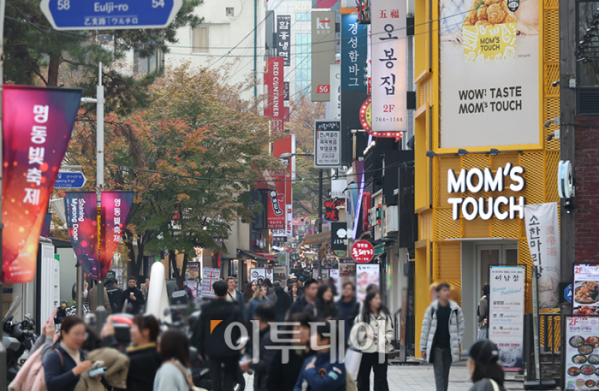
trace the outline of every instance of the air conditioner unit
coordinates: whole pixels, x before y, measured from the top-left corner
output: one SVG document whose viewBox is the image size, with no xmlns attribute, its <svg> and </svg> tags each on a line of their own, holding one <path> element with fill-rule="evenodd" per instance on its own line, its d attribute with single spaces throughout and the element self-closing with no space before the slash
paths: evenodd
<svg viewBox="0 0 599 391">
<path fill-rule="evenodd" d="M 392 206 L 383 206 L 382 233 L 383 237 L 387 237 L 398 232 L 399 224 L 398 208 L 397 204 Z"/>
</svg>

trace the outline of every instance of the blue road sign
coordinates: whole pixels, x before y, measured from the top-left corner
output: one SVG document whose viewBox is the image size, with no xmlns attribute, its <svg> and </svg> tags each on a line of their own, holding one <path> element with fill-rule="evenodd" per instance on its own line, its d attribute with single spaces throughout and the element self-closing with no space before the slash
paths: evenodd
<svg viewBox="0 0 599 391">
<path fill-rule="evenodd" d="M 165 28 L 171 23 L 182 5 L 182 0 L 68 0 L 42 0 L 40 6 L 42 11 L 54 29 L 59 30 L 109 30 L 155 28 Z"/>
<path fill-rule="evenodd" d="M 572 297 L 573 289 L 572 284 L 569 284 L 564 290 L 564 296 L 566 300 L 570 303 L 572 303 Z"/>
<path fill-rule="evenodd" d="M 58 176 L 55 183 L 54 188 L 62 188 L 71 189 L 82 188 L 86 182 L 86 178 L 82 172 L 59 172 Z"/>
</svg>

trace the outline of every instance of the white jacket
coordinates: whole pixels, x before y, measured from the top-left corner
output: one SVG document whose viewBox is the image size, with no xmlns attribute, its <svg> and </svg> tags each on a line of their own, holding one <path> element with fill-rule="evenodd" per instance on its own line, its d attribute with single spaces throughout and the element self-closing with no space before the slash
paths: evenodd
<svg viewBox="0 0 599 391">
<path fill-rule="evenodd" d="M 461 309 L 455 302 L 451 301 L 449 303 L 451 310 L 449 321 L 450 344 L 452 356 L 452 361 L 455 362 L 459 360 L 460 352 L 460 346 L 462 342 L 464 333 L 464 317 Z M 426 351 L 427 355 L 426 359 L 430 363 L 432 346 L 437 327 L 437 311 L 439 304 L 437 299 L 429 307 L 426 311 L 423 321 L 420 344 L 421 351 Z"/>
<path fill-rule="evenodd" d="M 362 320 L 362 315 L 358 315 L 355 320 L 353 329 L 359 330 L 357 333 L 357 340 L 360 345 L 365 347 L 359 350 L 364 353 L 388 353 L 393 349 L 392 342 L 394 338 L 393 325 L 391 317 L 385 314 L 379 313 L 378 317 L 375 318 L 371 313 L 369 322 L 367 322 L 371 329 L 366 330 L 365 327 L 358 328 Z M 367 340 L 366 336 L 366 332 L 371 332 L 378 338 L 374 340 Z M 353 331 L 351 337 L 351 338 L 355 338 Z"/>
</svg>

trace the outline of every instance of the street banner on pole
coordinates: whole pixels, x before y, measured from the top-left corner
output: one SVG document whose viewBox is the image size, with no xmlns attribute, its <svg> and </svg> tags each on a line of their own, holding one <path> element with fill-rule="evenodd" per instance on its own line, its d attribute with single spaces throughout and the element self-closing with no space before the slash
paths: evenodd
<svg viewBox="0 0 599 391">
<path fill-rule="evenodd" d="M 287 161 L 287 166 L 284 173 L 284 180 L 283 185 L 284 193 L 285 215 L 285 225 L 284 234 L 276 235 L 277 236 L 281 236 L 292 237 L 293 204 L 293 190 L 292 186 L 295 175 L 296 156 L 291 156 Z M 294 154 L 296 149 L 295 144 L 295 134 L 290 134 L 284 138 L 276 141 L 273 144 L 273 156 L 278 158 L 280 156 L 284 153 Z M 278 184 L 276 189 L 279 189 Z"/>
<path fill-rule="evenodd" d="M 372 34 L 371 54 L 372 92 L 372 130 L 374 134 L 381 132 L 396 132 L 407 131 L 407 61 L 406 16 L 407 8 L 405 0 L 378 0 L 372 4 L 371 24 Z"/>
<path fill-rule="evenodd" d="M 314 168 L 337 168 L 341 166 L 341 143 L 340 120 L 315 120 L 314 143 Z"/>
<path fill-rule="evenodd" d="M 539 303 L 540 309 L 552 308 L 559 307 L 560 258 L 560 236 L 558 210 L 557 203 L 547 203 L 541 204 L 525 205 L 524 210 L 526 233 L 533 264 L 537 267 L 538 273 Z"/>
<path fill-rule="evenodd" d="M 335 49 L 336 43 L 335 26 L 336 14 L 334 11 L 314 10 L 313 8 L 311 16 L 312 47 L 311 66 L 311 100 L 314 102 L 326 102 L 330 100 L 330 64 L 335 64 Z"/>
<path fill-rule="evenodd" d="M 488 338 L 497 344 L 499 351 L 499 360 L 505 369 L 523 369 L 524 316 L 524 286 L 526 278 L 524 267 L 491 266 L 489 275 L 490 281 L 490 292 Z"/>
<path fill-rule="evenodd" d="M 103 191 L 101 195 L 102 210 L 101 211 L 101 242 L 100 259 L 101 267 L 100 274 L 91 277 L 100 280 L 104 280 L 107 272 L 110 270 L 115 252 L 120 242 L 122 234 L 127 225 L 130 212 L 133 202 L 135 192 Z"/>
<path fill-rule="evenodd" d="M 284 66 L 290 66 L 290 53 L 291 55 L 290 46 L 291 24 L 291 15 L 278 15 L 277 18 L 277 56 L 284 58 Z"/>
<path fill-rule="evenodd" d="M 84 273 L 91 276 L 97 276 L 100 271 L 100 263 L 98 259 L 98 239 L 96 197 L 96 192 L 67 192 L 64 198 L 68 230 L 71 243 L 79 265 L 83 268 Z"/>
<path fill-rule="evenodd" d="M 81 99 L 81 90 L 75 89 L 50 88 L 10 85 L 4 85 L 2 93 L 3 159 L 3 178 L 2 185 L 3 209 L 3 265 L 1 278 L 4 283 L 24 283 L 32 281 L 35 275 L 39 239 L 52 190 L 68 145 Z"/>
</svg>

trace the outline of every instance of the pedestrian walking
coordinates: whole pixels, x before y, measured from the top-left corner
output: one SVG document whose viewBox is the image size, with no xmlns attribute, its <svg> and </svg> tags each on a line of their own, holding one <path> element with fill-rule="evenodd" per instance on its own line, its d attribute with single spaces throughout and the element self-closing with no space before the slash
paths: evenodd
<svg viewBox="0 0 599 391">
<path fill-rule="evenodd" d="M 85 359 L 85 354 L 81 348 L 85 340 L 86 329 L 83 320 L 75 316 L 66 316 L 61 323 L 61 329 L 60 336 L 57 342 L 54 346 L 54 350 L 47 356 L 43 363 L 46 387 L 48 391 L 74 391 L 77 384 L 82 374 L 92 369 L 93 362 Z"/>
<path fill-rule="evenodd" d="M 275 291 L 277 298 L 275 305 L 276 317 L 276 321 L 281 322 L 285 321 L 286 315 L 290 308 L 292 304 L 291 298 L 289 296 L 280 285 L 281 284 L 277 285 L 278 281 L 275 285 Z"/>
<path fill-rule="evenodd" d="M 347 385 L 346 372 L 345 365 L 337 360 L 331 363 L 330 350 L 330 336 L 331 332 L 329 323 L 328 322 L 318 326 L 312 344 L 315 347 L 317 354 L 305 360 L 302 366 L 302 370 L 293 391 L 346 391 Z"/>
<path fill-rule="evenodd" d="M 123 309 L 122 304 L 123 302 L 122 298 L 123 294 L 123 290 L 118 286 L 115 278 L 110 278 L 105 281 L 105 286 L 111 309 L 111 314 L 121 313 Z"/>
<path fill-rule="evenodd" d="M 140 289 L 136 288 L 137 281 L 136 277 L 130 276 L 128 279 L 128 288 L 123 291 L 121 307 L 126 308 L 125 312 L 135 315 L 139 313 L 143 310 L 145 302 L 143 295 Z"/>
<path fill-rule="evenodd" d="M 91 288 L 88 294 L 90 312 L 95 313 L 98 306 L 98 283 Z M 104 306 L 108 314 L 112 314 L 111 304 L 110 303 L 110 299 L 107 293 L 107 289 L 108 288 L 104 287 Z"/>
<path fill-rule="evenodd" d="M 305 293 L 296 300 L 293 304 L 290 309 L 290 315 L 297 313 L 304 312 L 305 307 L 310 303 L 314 302 L 316 298 L 318 289 L 318 284 L 316 280 L 312 278 L 310 278 L 305 281 L 304 286 L 303 284 Z"/>
<path fill-rule="evenodd" d="M 274 290 L 274 286 L 270 280 L 271 279 L 266 278 L 264 281 L 264 287 L 266 287 L 266 296 L 269 301 L 273 304 L 275 304 L 277 299 L 277 298 L 276 294 Z"/>
<path fill-rule="evenodd" d="M 482 296 L 479 301 L 478 310 L 478 340 L 487 339 L 488 337 L 488 325 L 489 305 L 490 301 L 489 300 L 490 287 L 489 284 L 485 284 L 482 289 Z"/>
<path fill-rule="evenodd" d="M 147 301 L 147 298 L 149 290 L 150 279 L 148 278 L 146 278 L 144 284 L 141 285 L 142 294 L 143 294 L 145 300 Z"/>
<path fill-rule="evenodd" d="M 307 358 L 313 354 L 309 347 L 310 341 L 310 323 L 312 320 L 310 316 L 304 313 L 299 313 L 289 317 L 288 322 L 294 323 L 290 330 L 293 331 L 293 349 L 277 350 L 269 366 L 267 374 L 267 391 L 293 391 L 296 382 L 302 369 L 302 365 Z M 283 359 L 283 352 L 288 352 L 288 360 Z"/>
<path fill-rule="evenodd" d="M 437 285 L 436 290 L 438 299 L 433 302 L 426 311 L 423 321 L 420 344 L 422 356 L 429 362 L 433 363 L 434 369 L 436 388 L 437 391 L 447 391 L 451 364 L 459 360 L 459 349 L 463 338 L 464 330 L 464 320 L 461 308 L 454 302 L 450 300 L 451 292 L 450 284 L 444 282 Z"/>
<path fill-rule="evenodd" d="M 153 387 L 153 391 L 189 391 L 193 386 L 193 382 L 191 379 L 191 372 L 190 345 L 189 340 L 185 334 L 178 330 L 168 330 L 161 335 L 160 340 L 159 350 L 162 360 L 162 364 L 156 375 Z"/>
<path fill-rule="evenodd" d="M 178 287 L 176 278 L 174 272 L 171 279 L 167 281 L 166 287 L 167 291 L 168 299 L 169 303 L 171 302 L 172 298 L 172 294 L 176 291 Z"/>
<path fill-rule="evenodd" d="M 255 310 L 255 318 L 258 322 L 259 330 L 259 349 L 256 349 L 255 343 L 252 350 L 255 358 L 259 353 L 258 362 L 253 362 L 256 360 L 247 360 L 240 363 L 239 367 L 244 372 L 253 371 L 254 375 L 254 391 L 267 391 L 267 376 L 269 364 L 272 362 L 276 351 L 274 348 L 275 344 L 271 336 L 271 328 L 270 323 L 275 321 L 276 315 L 275 308 L 272 303 L 266 302 L 258 305 Z"/>
<path fill-rule="evenodd" d="M 355 311 L 358 306 L 356 297 L 356 293 L 354 284 L 350 282 L 347 282 L 343 284 L 342 296 L 336 303 L 338 309 L 340 314 L 338 319 L 343 320 L 344 324 L 344 341 L 346 345 L 349 339 L 351 329 L 354 323 L 355 317 L 352 318 L 351 316 Z"/>
<path fill-rule="evenodd" d="M 293 283 L 288 285 L 288 290 L 287 288 L 288 294 L 291 299 L 292 304 L 296 302 L 300 295 L 299 294 L 298 286 L 297 283 Z"/>
<path fill-rule="evenodd" d="M 237 368 L 239 357 L 239 351 L 232 349 L 227 345 L 225 331 L 230 324 L 235 322 L 244 323 L 242 309 L 238 304 L 226 301 L 228 285 L 225 281 L 217 281 L 212 285 L 216 299 L 204 305 L 192 332 L 192 345 L 196 347 L 202 360 L 208 362 L 214 391 L 228 391 L 232 390 L 234 377 L 232 375 L 237 372 Z M 232 342 L 236 344 L 241 334 L 238 327 L 233 327 L 230 337 Z M 214 325 L 214 321 L 219 322 Z"/>
<path fill-rule="evenodd" d="M 504 372 L 502 368 L 498 363 L 499 354 L 497 346 L 489 340 L 481 340 L 473 344 L 468 353 L 469 357 L 467 363 L 468 372 L 474 384 L 469 391 L 505 391 L 504 384 Z"/>
<path fill-rule="evenodd" d="M 364 302 L 362 301 L 357 301 L 357 305 L 353 310 L 352 314 L 350 316 L 351 321 L 353 322 L 353 320 L 363 312 L 363 308 Z M 378 291 L 379 290 L 377 285 L 373 284 L 368 284 L 366 288 L 366 296 L 367 294 L 374 290 Z"/>
<path fill-rule="evenodd" d="M 245 309 L 245 303 L 243 294 L 236 288 L 235 277 L 229 276 L 226 280 L 228 285 L 228 289 L 226 297 L 226 301 L 232 302 L 238 304 L 240 309 Z"/>
<path fill-rule="evenodd" d="M 358 332 L 358 341 L 360 345 L 365 347 L 361 349 L 362 355 L 357 379 L 358 387 L 358 391 L 369 391 L 370 385 L 370 378 L 371 368 L 374 373 L 374 391 L 389 391 L 387 379 L 388 358 L 387 355 L 392 349 L 392 342 L 394 335 L 391 315 L 387 308 L 382 305 L 382 299 L 378 290 L 372 290 L 367 295 L 364 302 L 363 311 L 361 315 L 357 317 L 356 322 L 362 323 L 367 325 L 367 331 Z"/>
<path fill-rule="evenodd" d="M 245 311 L 245 319 L 247 323 L 254 318 L 254 312 L 256 307 L 260 304 L 264 302 L 268 302 L 266 295 L 267 292 L 266 288 L 262 286 L 258 286 L 258 287 L 246 310 Z"/>
<path fill-rule="evenodd" d="M 246 307 L 250 304 L 249 303 L 253 297 L 254 293 L 257 289 L 257 285 L 256 281 L 252 281 L 247 283 L 246 284 L 243 292 L 245 305 Z"/>
<path fill-rule="evenodd" d="M 320 321 L 325 320 L 333 320 L 338 319 L 340 314 L 335 302 L 334 301 L 334 295 L 333 288 L 327 284 L 323 284 L 318 287 L 317 292 L 317 296 L 314 302 L 307 304 L 303 311 L 309 314 L 316 320 Z"/>
<path fill-rule="evenodd" d="M 160 325 L 158 320 L 152 315 L 148 315 L 136 314 L 133 319 L 133 323 L 130 329 L 130 338 L 133 346 L 127 347 L 125 351 L 130 360 L 130 365 L 126 380 L 126 387 L 127 391 L 148 391 L 152 390 L 156 374 L 162 363 L 162 359 L 160 354 L 157 350 L 157 341 L 160 330 Z M 102 341 L 103 346 L 117 347 L 120 343 L 116 340 L 113 319 L 109 317 L 101 333 Z"/>
</svg>

